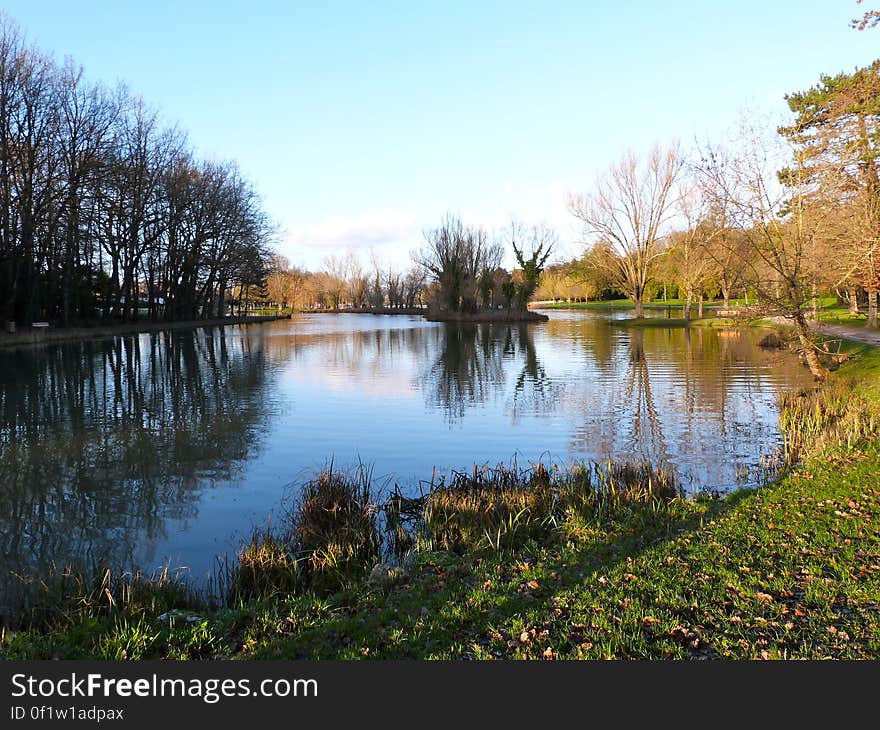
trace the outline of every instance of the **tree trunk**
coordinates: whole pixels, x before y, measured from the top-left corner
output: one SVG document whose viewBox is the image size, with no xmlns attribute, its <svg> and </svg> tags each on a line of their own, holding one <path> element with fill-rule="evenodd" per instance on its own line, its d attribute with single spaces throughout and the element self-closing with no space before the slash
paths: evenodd
<svg viewBox="0 0 880 730">
<path fill-rule="evenodd" d="M 878 295 L 876 291 L 868 291 L 868 320 L 866 324 L 866 328 L 874 329 L 878 329 L 878 312 L 877 299 Z"/>
<path fill-rule="evenodd" d="M 702 291 L 698 297 L 698 317 L 700 320 L 703 316 L 703 307 L 704 301 Z"/>
<path fill-rule="evenodd" d="M 860 312 L 859 313 L 858 296 L 858 289 L 854 287 L 850 287 L 848 291 L 849 297 L 849 312 L 850 316 L 858 316 Z"/>
<path fill-rule="evenodd" d="M 685 301 L 684 313 L 683 314 L 685 320 L 689 320 L 691 315 L 691 301 L 692 299 L 690 294 L 687 294 Z"/>
<path fill-rule="evenodd" d="M 635 308 L 635 317 L 639 319 L 644 318 L 643 299 L 642 295 L 638 295 L 634 300 Z"/>
<path fill-rule="evenodd" d="M 795 328 L 804 358 L 813 376 L 818 380 L 824 380 L 827 375 L 827 371 L 822 365 L 819 360 L 815 350 L 809 328 L 805 317 L 803 313 L 799 311 L 794 320 Z"/>
<path fill-rule="evenodd" d="M 723 305 L 725 309 L 729 309 L 730 305 L 730 295 L 731 293 L 729 288 L 722 288 L 723 300 Z"/>
</svg>

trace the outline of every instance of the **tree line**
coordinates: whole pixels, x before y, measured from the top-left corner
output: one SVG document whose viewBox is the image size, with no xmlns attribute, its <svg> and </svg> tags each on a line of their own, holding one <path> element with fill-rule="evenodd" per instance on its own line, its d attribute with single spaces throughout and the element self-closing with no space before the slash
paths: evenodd
<svg viewBox="0 0 880 730">
<path fill-rule="evenodd" d="M 171 320 L 222 316 L 231 290 L 261 284 L 266 277 L 272 229 L 255 190 L 233 163 L 198 160 L 188 146 L 186 136 L 177 127 L 164 125 L 157 112 L 123 86 L 112 89 L 85 80 L 82 69 L 69 59 L 60 64 L 27 43 L 16 24 L 0 13 L 0 319 L 25 324 L 45 320 L 67 325 L 99 318 L 126 321 L 142 317 Z"/>
<path fill-rule="evenodd" d="M 452 214 L 447 214 L 436 227 L 429 227 L 423 233 L 423 246 L 411 254 L 413 265 L 405 271 L 383 266 L 377 256 L 373 255 L 365 266 L 352 249 L 341 255 L 326 256 L 320 269 L 313 272 L 293 265 L 283 256 L 273 256 L 266 286 L 260 296 L 262 303 L 282 309 L 321 310 L 354 309 L 398 309 L 429 308 L 470 314 L 481 309 L 525 309 L 537 288 L 542 271 L 558 240 L 557 232 L 545 225 L 528 226 L 515 220 L 503 231 L 492 233 L 480 225 L 468 225 Z M 511 271 L 501 266 L 506 246 L 514 255 L 518 266 Z"/>
<path fill-rule="evenodd" d="M 425 307 L 430 295 L 430 289 L 423 273 L 416 266 L 404 271 L 388 266 L 384 266 L 375 255 L 370 256 L 369 264 L 365 265 L 352 249 L 343 254 L 326 256 L 319 270 L 310 271 L 300 266 L 292 265 L 286 257 L 276 255 L 271 258 L 266 285 L 259 297 L 260 304 L 283 310 L 325 310 L 356 309 L 360 310 L 409 309 Z"/>
</svg>

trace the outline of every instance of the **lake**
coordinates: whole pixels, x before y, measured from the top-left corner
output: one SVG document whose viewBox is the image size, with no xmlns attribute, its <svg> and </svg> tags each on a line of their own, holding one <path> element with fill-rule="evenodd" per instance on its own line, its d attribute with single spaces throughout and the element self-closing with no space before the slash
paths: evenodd
<svg viewBox="0 0 880 730">
<path fill-rule="evenodd" d="M 447 325 L 407 316 L 305 314 L 268 324 L 157 333 L 0 351 L 0 545 L 5 573 L 39 571 L 52 561 L 106 559 L 115 564 L 186 566 L 198 580 L 213 570 L 215 556 L 233 552 L 251 529 L 280 514 L 297 484 L 331 462 L 339 468 L 365 463 L 379 482 L 411 491 L 448 469 L 469 469 L 475 464 L 569 464 L 581 459 L 647 459 L 672 467 L 688 492 L 754 486 L 762 479 L 762 465 L 780 449 L 777 401 L 780 390 L 810 385 L 810 375 L 791 353 L 759 349 L 760 331 L 616 326 L 628 314 L 551 311 L 549 323 L 522 325 Z"/>
</svg>

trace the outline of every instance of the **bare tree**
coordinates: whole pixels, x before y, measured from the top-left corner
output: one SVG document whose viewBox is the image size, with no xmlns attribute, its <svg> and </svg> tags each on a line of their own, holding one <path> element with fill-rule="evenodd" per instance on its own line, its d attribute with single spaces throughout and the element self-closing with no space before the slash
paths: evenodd
<svg viewBox="0 0 880 730">
<path fill-rule="evenodd" d="M 596 259 L 610 264 L 606 274 L 634 303 L 636 317 L 643 317 L 643 304 L 646 288 L 652 277 L 654 263 L 663 253 L 661 241 L 671 217 L 676 199 L 675 188 L 683 163 L 679 148 L 675 145 L 664 150 L 656 146 L 642 162 L 630 151 L 601 178 L 592 193 L 572 196 L 569 202 L 570 212 L 583 223 L 585 235 L 595 243 L 602 243 L 608 246 L 615 256 Z"/>
<path fill-rule="evenodd" d="M 699 298 L 699 311 L 698 316 L 702 316 L 702 305 L 705 287 L 708 279 L 713 273 L 713 261 L 709 253 L 709 245 L 719 229 L 712 227 L 707 220 L 708 216 L 705 207 L 705 200 L 697 186 L 686 186 L 678 197 L 678 210 L 685 225 L 684 229 L 669 235 L 670 246 L 667 258 L 665 263 L 672 277 L 684 294 L 684 318 L 689 321 L 691 314 L 691 308 L 695 297 Z"/>
<path fill-rule="evenodd" d="M 424 231 L 425 246 L 413 256 L 415 263 L 438 284 L 441 301 L 441 306 L 455 312 L 462 311 L 474 311 L 477 306 L 477 289 L 479 276 L 484 270 L 496 268 L 501 262 L 503 250 L 499 243 L 489 241 L 486 231 L 479 227 L 467 226 L 449 213 L 439 227 Z"/>
<path fill-rule="evenodd" d="M 335 309 L 339 308 L 346 291 L 347 285 L 346 281 L 347 277 L 347 263 L 344 257 L 340 257 L 332 254 L 324 258 L 323 263 L 323 268 L 326 275 L 324 279 L 324 290 L 329 300 L 330 308 Z"/>
<path fill-rule="evenodd" d="M 754 288 L 766 313 L 783 317 L 792 322 L 804 357 L 813 375 L 820 380 L 828 373 L 818 358 L 816 347 L 806 319 L 805 307 L 812 296 L 813 268 L 822 266 L 815 255 L 815 249 L 823 235 L 826 223 L 824 212 L 809 204 L 803 169 L 803 157 L 780 137 L 768 141 L 762 131 L 744 123 L 737 141 L 737 155 L 732 155 L 717 147 L 705 149 L 699 169 L 704 190 L 730 212 L 734 224 L 742 233 L 742 247 L 730 251 L 739 257 L 746 271 L 749 285 Z M 777 174 L 790 160 L 792 174 L 785 175 L 788 185 L 779 184 Z"/>
<path fill-rule="evenodd" d="M 403 289 L 404 295 L 403 302 L 403 306 L 407 308 L 412 308 L 418 306 L 422 306 L 422 298 L 425 288 L 425 279 L 424 274 L 418 267 L 414 267 L 404 276 Z"/>
<path fill-rule="evenodd" d="M 193 318 L 222 310 L 224 292 L 235 283 L 258 288 L 271 230 L 256 194 L 231 164 L 198 163 L 187 150 L 185 135 L 162 124 L 158 113 L 120 87 L 115 94 L 85 81 L 82 70 L 70 60 L 59 67 L 52 59 L 27 45 L 16 25 L 0 12 L 0 318 L 26 324 L 40 318 L 69 325 L 74 319 L 93 319 L 100 314 L 133 320 L 145 309 L 151 318 Z"/>
</svg>

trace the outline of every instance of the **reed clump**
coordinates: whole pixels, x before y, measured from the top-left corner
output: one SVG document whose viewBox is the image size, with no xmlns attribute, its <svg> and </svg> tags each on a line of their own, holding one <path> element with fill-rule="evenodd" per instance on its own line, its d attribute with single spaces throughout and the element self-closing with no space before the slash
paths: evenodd
<svg viewBox="0 0 880 730">
<path fill-rule="evenodd" d="M 237 563 L 228 573 L 228 598 L 233 601 L 243 601 L 275 595 L 305 592 L 328 593 L 347 587 L 355 582 L 378 561 L 382 542 L 377 523 L 378 508 L 370 471 L 363 467 L 352 472 L 334 469 L 330 467 L 300 486 L 294 505 L 287 515 L 283 530 L 256 532 L 239 554 Z"/>
<path fill-rule="evenodd" d="M 541 464 L 522 469 L 516 466 L 476 467 L 468 472 L 452 472 L 418 496 L 407 497 L 396 488 L 384 501 L 368 470 L 325 470 L 299 487 L 294 505 L 280 526 L 254 531 L 230 564 L 222 562 L 210 590 L 197 592 L 181 574 L 165 569 L 149 575 L 141 572 L 116 572 L 102 565 L 54 570 L 39 578 L 18 580 L 15 603 L 2 607 L 6 625 L 50 628 L 116 614 L 132 621 L 182 610 L 207 613 L 219 605 L 239 606 L 252 602 L 306 594 L 327 595 L 363 585 L 377 565 L 386 567 L 414 552 L 440 550 L 460 554 L 478 551 L 512 549 L 532 541 L 562 541 L 576 534 L 571 521 L 602 523 L 661 511 L 681 494 L 670 473 L 645 463 L 579 464 L 568 470 L 549 469 Z"/>
<path fill-rule="evenodd" d="M 237 564 L 232 568 L 228 582 L 229 589 L 228 601 L 232 603 L 246 602 L 255 598 L 262 598 L 293 593 L 299 590 L 304 582 L 299 562 L 291 550 L 287 541 L 274 535 L 269 531 L 255 531 L 249 542 L 245 544 L 239 552 Z"/>
<path fill-rule="evenodd" d="M 297 506 L 292 514 L 292 540 L 298 552 L 304 558 L 307 578 L 310 587 L 319 590 L 334 590 L 342 587 L 371 567 L 380 557 L 381 540 L 377 523 L 378 508 L 370 471 L 362 466 L 352 473 L 327 469 L 302 487 Z"/>
<path fill-rule="evenodd" d="M 453 472 L 449 483 L 442 482 L 429 491 L 424 505 L 422 544 L 434 550 L 441 549 L 461 554 L 469 550 L 492 546 L 496 548 L 518 544 L 544 535 L 553 519 L 558 491 L 548 471 L 540 465 L 535 469 L 526 471 L 501 466 L 476 468 L 470 473 Z"/>
<path fill-rule="evenodd" d="M 502 466 L 492 469 L 485 467 L 467 474 L 454 473 L 451 481 L 433 488 L 426 497 L 421 546 L 431 549 L 443 549 L 458 553 L 489 548 L 497 550 L 519 546 L 530 540 L 544 540 L 565 537 L 567 520 L 609 521 L 619 519 L 636 511 L 656 510 L 683 495 L 671 472 L 645 463 L 578 464 L 569 471 L 550 470 L 540 465 L 524 470 Z"/>
<path fill-rule="evenodd" d="M 786 460 L 790 465 L 807 456 L 824 453 L 830 449 L 857 449 L 877 439 L 880 434 L 880 404 L 854 389 L 845 380 L 832 380 L 816 388 L 782 394 L 780 401 L 780 428 L 784 435 Z"/>
<path fill-rule="evenodd" d="M 10 575 L 6 581 L 2 620 L 5 627 L 55 629 L 89 618 L 116 613 L 142 613 L 158 614 L 173 609 L 197 609 L 205 606 L 204 596 L 189 583 L 180 571 L 172 571 L 166 566 L 151 573 L 115 570 L 100 562 L 90 566 L 70 564 L 60 567 L 52 566 L 40 576 Z"/>
<path fill-rule="evenodd" d="M 657 467 L 647 462 L 618 462 L 609 461 L 602 463 L 586 463 L 577 465 L 564 476 L 564 507 L 575 512 L 580 516 L 594 520 L 617 520 L 637 510 L 660 508 L 683 495 L 671 470 L 664 467 Z"/>
</svg>

